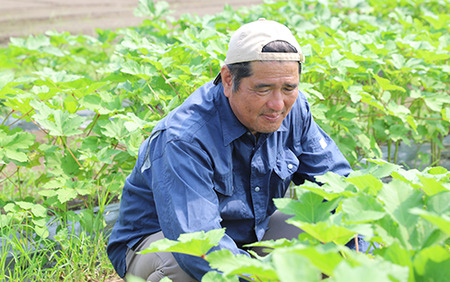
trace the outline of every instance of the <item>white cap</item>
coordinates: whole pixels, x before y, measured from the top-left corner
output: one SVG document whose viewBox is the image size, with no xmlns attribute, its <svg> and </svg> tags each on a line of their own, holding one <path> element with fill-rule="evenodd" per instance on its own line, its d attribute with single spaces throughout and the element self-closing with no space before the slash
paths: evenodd
<svg viewBox="0 0 450 282">
<path fill-rule="evenodd" d="M 293 61 L 297 61 L 304 63 L 305 59 L 299 44 L 289 29 L 284 25 L 277 22 L 261 18 L 257 21 L 246 24 L 240 27 L 232 36 L 228 46 L 228 50 L 225 61 L 225 64 L 230 64 L 243 62 L 260 61 L 270 60 Z M 287 42 L 294 47 L 298 51 L 295 53 L 265 52 L 262 52 L 263 47 L 273 41 L 283 41 Z"/>
</svg>

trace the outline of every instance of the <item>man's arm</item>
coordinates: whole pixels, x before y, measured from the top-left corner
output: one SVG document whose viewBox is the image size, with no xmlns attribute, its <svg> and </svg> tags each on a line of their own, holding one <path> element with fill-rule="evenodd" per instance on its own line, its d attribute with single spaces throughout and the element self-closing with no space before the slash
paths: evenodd
<svg viewBox="0 0 450 282">
<path fill-rule="evenodd" d="M 164 132 L 154 143 L 152 150 L 153 154 L 151 168 L 151 183 L 161 228 L 166 238 L 176 240 L 181 234 L 222 228 L 218 197 L 214 189 L 214 177 L 213 162 L 204 150 L 197 145 L 182 141 L 175 141 L 165 142 Z M 211 270 L 207 262 L 200 258 L 174 253 L 175 258 L 184 271 L 199 280 L 207 272 Z M 246 253 L 237 247 L 235 242 L 226 234 L 216 249 L 228 249 L 234 253 Z M 145 177 L 150 171 L 146 169 L 143 173 Z"/>
<path fill-rule="evenodd" d="M 298 105 L 300 114 L 295 121 L 301 124 L 297 127 L 300 131 L 298 136 L 299 144 L 297 144 L 300 152 L 299 156 L 300 164 L 296 174 L 293 179 L 294 183 L 298 185 L 303 183 L 305 179 L 311 181 L 315 181 L 314 176 L 322 175 L 329 171 L 335 172 L 340 175 L 348 175 L 352 170 L 349 164 L 333 140 L 317 125 L 312 116 L 308 101 L 302 92 L 299 93 Z"/>
</svg>

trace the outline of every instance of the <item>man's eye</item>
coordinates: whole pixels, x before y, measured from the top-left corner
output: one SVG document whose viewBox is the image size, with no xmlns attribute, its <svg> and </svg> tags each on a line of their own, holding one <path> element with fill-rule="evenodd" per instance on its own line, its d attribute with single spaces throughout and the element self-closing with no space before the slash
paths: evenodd
<svg viewBox="0 0 450 282">
<path fill-rule="evenodd" d="M 270 89 L 259 89 L 257 90 L 258 94 L 265 95 L 269 93 L 270 91 Z"/>
<path fill-rule="evenodd" d="M 295 92 L 295 88 L 284 88 L 284 92 L 287 94 L 291 94 Z"/>
</svg>

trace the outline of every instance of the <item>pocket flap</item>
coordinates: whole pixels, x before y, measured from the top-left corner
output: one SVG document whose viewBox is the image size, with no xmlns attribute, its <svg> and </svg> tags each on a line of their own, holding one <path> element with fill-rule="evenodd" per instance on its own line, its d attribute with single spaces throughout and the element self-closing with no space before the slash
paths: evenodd
<svg viewBox="0 0 450 282">
<path fill-rule="evenodd" d="M 274 169 L 275 173 L 282 179 L 284 180 L 293 174 L 297 171 L 299 165 L 299 161 L 296 155 L 289 149 L 284 149 L 279 152 L 277 156 L 276 165 Z"/>
<path fill-rule="evenodd" d="M 232 173 L 229 173 L 225 175 L 217 174 L 217 172 L 214 176 L 214 190 L 223 195 L 227 196 L 231 196 L 233 193 L 233 177 Z"/>
</svg>

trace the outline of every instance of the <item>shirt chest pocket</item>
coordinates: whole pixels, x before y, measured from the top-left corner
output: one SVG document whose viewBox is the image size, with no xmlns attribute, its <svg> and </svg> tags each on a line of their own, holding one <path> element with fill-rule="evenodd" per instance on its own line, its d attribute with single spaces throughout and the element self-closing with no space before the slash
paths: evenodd
<svg viewBox="0 0 450 282">
<path fill-rule="evenodd" d="M 292 175 L 296 172 L 299 166 L 299 161 L 296 155 L 291 150 L 287 149 L 284 149 L 279 151 L 277 155 L 276 164 L 274 168 L 274 171 L 283 181 L 289 179 L 290 181 Z"/>
<path fill-rule="evenodd" d="M 221 174 L 217 174 L 217 172 L 214 176 L 214 190 L 219 193 L 225 196 L 231 196 L 233 193 L 233 176 L 231 172 L 225 175 Z"/>
</svg>

